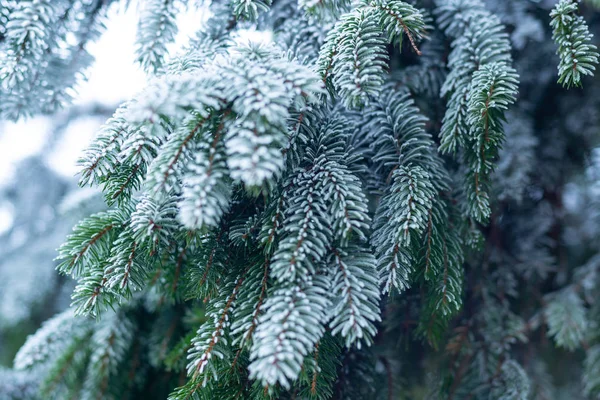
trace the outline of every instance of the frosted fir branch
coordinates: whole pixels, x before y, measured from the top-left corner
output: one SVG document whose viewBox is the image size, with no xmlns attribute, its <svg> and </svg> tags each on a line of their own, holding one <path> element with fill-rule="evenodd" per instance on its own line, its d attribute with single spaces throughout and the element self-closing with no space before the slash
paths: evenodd
<svg viewBox="0 0 600 400">
<path fill-rule="evenodd" d="M 130 164 L 146 168 L 157 155 L 160 145 L 165 140 L 167 133 L 167 126 L 159 121 L 158 123 L 142 125 L 130 131 L 128 136 L 124 141 L 121 147 L 121 150 L 118 156 L 121 164 Z"/>
<path fill-rule="evenodd" d="M 235 48 L 235 60 L 247 60 L 257 68 L 262 67 L 275 74 L 283 83 L 287 89 L 292 107 L 290 108 L 297 110 L 301 110 L 305 105 L 319 103 L 320 101 L 320 95 L 324 93 L 323 84 L 312 67 L 305 65 L 294 59 L 279 48 L 275 46 L 250 45 Z"/>
<path fill-rule="evenodd" d="M 83 156 L 78 161 L 78 166 L 82 168 L 80 173 L 81 177 L 79 182 L 80 186 L 99 184 L 105 179 L 109 177 L 111 173 L 115 171 L 116 167 L 119 162 L 118 156 L 123 142 L 128 133 L 129 126 L 123 116 L 126 106 L 122 106 L 115 111 L 113 117 L 109 119 L 85 151 Z"/>
<path fill-rule="evenodd" d="M 137 39 L 137 51 L 138 60 L 146 71 L 152 72 L 156 72 L 163 67 L 167 53 L 167 45 L 173 42 L 178 31 L 176 23 L 176 0 L 147 0 L 143 5 L 138 26 Z"/>
<path fill-rule="evenodd" d="M 433 282 L 434 290 L 437 292 L 435 308 L 444 315 L 448 317 L 453 315 L 460 310 L 462 305 L 463 281 L 463 274 L 462 265 L 464 261 L 464 257 L 460 237 L 456 231 L 452 230 L 452 227 L 448 226 L 449 232 L 441 240 L 443 241 L 441 247 L 442 251 L 440 255 L 435 255 L 438 266 L 434 267 L 437 271 L 437 282 Z"/>
<path fill-rule="evenodd" d="M 461 37 L 473 22 L 489 16 L 484 4 L 481 0 L 435 0 L 436 7 L 434 13 L 436 17 L 436 21 L 440 28 L 449 36 L 453 38 L 457 38 Z"/>
<path fill-rule="evenodd" d="M 190 241 L 185 249 L 185 253 L 179 253 L 184 255 L 186 259 L 184 273 L 183 282 L 185 282 L 185 292 L 188 298 L 208 299 L 217 291 L 219 282 L 222 274 L 226 273 L 229 255 L 229 246 L 232 244 L 227 240 L 225 227 L 221 226 L 218 230 L 212 230 L 205 234 L 200 235 L 194 241 Z M 183 262 L 178 256 L 177 263 Z"/>
<path fill-rule="evenodd" d="M 41 112 L 46 113 L 53 113 L 71 103 L 78 84 L 83 79 L 87 79 L 86 69 L 91 66 L 95 60 L 87 49 L 89 43 L 99 38 L 104 31 L 106 14 L 112 0 L 93 0 L 71 5 L 60 18 L 60 22 L 65 24 L 61 29 L 56 29 L 57 33 L 55 40 L 59 47 L 68 47 L 66 52 L 55 49 L 44 73 L 45 79 L 48 81 L 44 88 L 45 95 L 42 99 Z M 70 43 L 68 39 L 69 34 L 75 35 L 75 43 Z"/>
<path fill-rule="evenodd" d="M 362 343 L 370 345 L 377 331 L 375 323 L 381 320 L 379 305 L 380 294 L 379 289 L 379 278 L 376 263 L 376 258 L 371 254 L 370 249 L 351 245 L 349 247 L 340 249 L 332 249 L 329 263 L 332 270 L 332 280 L 331 287 L 333 307 L 329 313 L 330 325 L 333 335 L 339 334 L 344 338 L 347 348 L 355 344 L 359 349 Z"/>
<path fill-rule="evenodd" d="M 347 0 L 340 1 L 326 0 L 300 0 L 298 3 L 299 8 L 305 11 L 308 16 L 321 21 L 327 21 L 335 18 L 345 12 L 348 12 L 352 4 Z"/>
<path fill-rule="evenodd" d="M 190 38 L 190 43 L 189 47 L 182 55 L 172 58 L 165 67 L 165 73 L 171 75 L 194 72 L 199 72 L 203 67 L 212 62 L 219 56 L 224 56 L 227 52 L 234 44 L 230 37 L 219 31 L 213 32 L 201 30 L 194 38 Z M 214 23 L 213 19 L 209 19 L 206 24 Z"/>
<path fill-rule="evenodd" d="M 441 158 L 437 156 L 436 147 L 431 136 L 425 130 L 427 119 L 421 114 L 406 90 L 395 91 L 394 86 L 388 85 L 389 92 L 367 107 L 367 115 L 359 119 L 360 129 L 369 140 L 369 157 L 372 168 L 379 178 L 378 191 L 385 191 L 376 210 L 370 240 L 375 250 L 384 293 L 395 289 L 402 291 L 410 286 L 412 273 L 416 270 L 421 271 L 419 263 L 420 251 L 424 245 L 421 239 L 427 228 L 431 209 L 438 203 L 440 194 L 450 189 L 450 179 Z M 412 176 L 409 180 L 407 172 Z"/>
<path fill-rule="evenodd" d="M 135 212 L 131 214 L 131 228 L 133 232 L 133 239 L 140 244 L 145 245 L 150 249 L 149 256 L 155 255 L 160 247 L 167 247 L 171 238 L 175 235 L 180 228 L 176 220 L 177 211 L 176 202 L 177 200 L 175 196 L 166 196 L 159 200 L 152 199 L 148 197 L 144 197 L 137 203 Z"/>
<path fill-rule="evenodd" d="M 271 4 L 271 0 L 234 0 L 232 6 L 234 15 L 238 18 L 246 19 L 251 21 L 255 21 L 258 17 L 260 13 L 267 12 L 270 8 Z"/>
<path fill-rule="evenodd" d="M 87 368 L 86 380 L 85 380 L 82 391 L 82 399 L 95 399 L 99 397 L 108 397 L 112 389 L 111 380 L 116 377 L 119 365 L 125 358 L 135 337 L 136 328 L 132 321 L 127 316 L 122 313 L 115 313 L 106 317 L 91 338 L 93 344 L 93 348 Z"/>
<path fill-rule="evenodd" d="M 418 167 L 404 166 L 394 172 L 394 180 L 390 191 L 383 197 L 375 219 L 374 230 L 371 240 L 377 256 L 377 262 L 384 293 L 389 292 L 394 288 L 401 292 L 410 287 L 410 278 L 414 269 L 415 255 L 411 249 L 411 243 L 415 242 L 426 229 L 429 212 L 433 204 L 435 191 L 429 179 L 429 174 Z"/>
<path fill-rule="evenodd" d="M 452 106 L 447 109 L 442 120 L 442 126 L 440 136 L 441 137 L 439 151 L 443 154 L 458 154 L 458 151 L 466 146 L 465 132 L 468 132 L 468 126 L 466 120 L 467 99 L 470 91 L 470 84 L 465 80 L 457 89 L 453 91 L 448 101 Z"/>
<path fill-rule="evenodd" d="M 270 295 L 265 304 L 265 313 L 259 318 L 259 325 L 254 335 L 254 342 L 251 350 L 249 370 L 251 379 L 257 379 L 265 386 L 279 384 L 285 388 L 289 388 L 300 372 L 305 356 L 309 354 L 325 332 L 324 325 L 326 321 L 326 310 L 329 306 L 329 301 L 327 297 L 327 289 L 328 285 L 321 276 L 316 276 L 299 285 L 283 286 Z"/>
<path fill-rule="evenodd" d="M 334 162 L 351 169 L 360 157 L 352 154 L 349 148 L 349 136 L 351 132 L 348 120 L 342 115 L 337 114 L 338 108 L 326 106 L 322 107 L 304 110 L 294 122 L 296 148 L 290 150 L 295 153 L 291 166 L 309 169 L 314 167 L 316 172 L 320 174 L 318 179 L 326 182 L 327 176 L 323 166 L 329 162 Z M 356 171 L 352 168 L 352 174 Z"/>
<path fill-rule="evenodd" d="M 371 163 L 375 171 L 386 183 L 391 181 L 393 172 L 398 166 L 415 165 L 428 172 L 431 178 L 434 188 L 439 191 L 446 191 L 450 190 L 448 173 L 441 159 L 436 153 L 436 146 L 430 134 L 425 131 L 427 120 L 416 106 L 409 92 L 405 90 L 397 91 L 390 85 L 385 88 L 390 90 L 368 108 L 369 113 L 363 120 L 365 125 L 361 128 L 370 140 L 369 149 L 372 153 Z"/>
<path fill-rule="evenodd" d="M 0 115 L 12 120 L 44 113 L 52 113 L 71 102 L 75 87 L 80 80 L 85 77 L 85 69 L 93 62 L 93 58 L 86 49 L 87 44 L 97 38 L 103 29 L 102 20 L 108 7 L 112 0 L 74 1 L 36 1 L 24 0 L 2 10 L 7 13 L 2 29 L 6 31 L 1 34 L 3 44 L 2 67 L 0 67 L 0 79 L 3 85 L 3 100 Z"/>
<path fill-rule="evenodd" d="M 40 386 L 38 393 L 43 396 L 56 397 L 72 395 L 80 390 L 82 382 L 77 380 L 77 372 L 85 371 L 89 358 L 90 350 L 84 345 L 90 340 L 91 332 L 88 336 L 74 340 L 65 351 L 61 353 L 50 370 L 46 375 Z"/>
<path fill-rule="evenodd" d="M 421 51 L 417 48 L 417 41 L 425 37 L 425 25 L 423 16 L 421 12 L 410 4 L 400 1 L 375 0 L 365 1 L 366 7 L 379 11 L 380 22 L 384 31 L 387 35 L 389 42 L 401 49 L 404 35 L 408 38 L 413 51 L 418 55 L 422 55 Z"/>
<path fill-rule="evenodd" d="M 390 216 L 393 220 L 392 225 L 398 228 L 395 239 L 410 246 L 411 232 L 421 233 L 425 230 L 427 217 L 432 206 L 435 193 L 433 186 L 430 181 L 429 174 L 418 167 L 412 167 L 409 165 L 395 171 L 390 194 L 391 200 L 385 204 L 397 203 L 399 213 L 392 211 Z"/>
<path fill-rule="evenodd" d="M 210 118 L 204 118 L 195 116 L 191 116 L 185 120 L 183 126 L 173 131 L 167 138 L 165 142 L 158 151 L 158 155 L 152 162 L 149 167 L 145 184 L 148 188 L 153 197 L 160 197 L 172 190 L 176 193 L 181 191 L 180 183 L 185 170 L 185 166 L 194 156 L 194 151 L 197 142 L 202 135 L 205 125 L 210 124 Z"/>
<path fill-rule="evenodd" d="M 15 368 L 21 370 L 28 369 L 47 362 L 51 360 L 68 347 L 71 342 L 89 335 L 93 326 L 93 321 L 88 319 L 75 317 L 73 310 L 67 310 L 46 321 L 38 331 L 34 334 L 29 336 L 15 357 L 14 364 Z"/>
<path fill-rule="evenodd" d="M 102 277 L 102 285 L 114 292 L 120 293 L 125 297 L 130 297 L 132 291 L 137 291 L 142 289 L 147 275 L 146 266 L 147 260 L 141 259 L 141 247 L 139 242 L 134 240 L 131 228 L 126 228 L 114 242 L 108 267 Z"/>
<path fill-rule="evenodd" d="M 591 43 L 593 36 L 590 32 L 583 17 L 577 15 L 578 7 L 578 2 L 573 0 L 560 0 L 550 14 L 552 20 L 550 24 L 553 30 L 552 38 L 558 46 L 557 53 L 560 58 L 560 62 L 557 68 L 559 77 L 558 82 L 568 88 L 572 86 L 582 86 L 581 79 L 582 75 L 587 75 L 592 76 L 599 61 L 600 56 L 595 45 Z"/>
<path fill-rule="evenodd" d="M 301 60 L 303 64 L 314 63 L 318 57 L 319 51 L 326 37 L 327 31 L 324 27 L 316 24 L 304 18 L 292 18 L 286 20 L 274 30 L 274 40 L 293 57 Z M 337 0 L 334 4 L 340 4 Z M 300 2 L 298 6 L 302 7 Z"/>
<path fill-rule="evenodd" d="M 437 201 L 429 214 L 427 229 L 422 240 L 424 244 L 420 255 L 419 264 L 423 269 L 424 280 L 427 291 L 424 300 L 423 311 L 417 329 L 418 334 L 425 339 L 432 347 L 437 348 L 442 341 L 451 318 L 459 312 L 463 303 L 463 279 L 464 274 L 463 267 L 464 257 L 463 242 L 456 225 L 458 216 L 448 215 L 446 203 L 442 201 Z"/>
<path fill-rule="evenodd" d="M 600 392 L 600 381 L 598 377 L 600 376 L 600 344 L 597 344 L 588 349 L 587 348 L 584 364 L 584 374 L 582 378 L 584 389 L 584 393 L 588 396 L 597 396 Z"/>
<path fill-rule="evenodd" d="M 259 232 L 261 228 L 261 220 L 257 215 L 253 215 L 245 219 L 240 219 L 233 221 L 229 233 L 229 238 L 235 247 L 248 249 L 258 244 L 257 240 Z"/>
<path fill-rule="evenodd" d="M 287 139 L 287 130 L 286 123 L 289 117 L 289 92 L 283 82 L 268 70 L 254 65 L 247 65 L 236 69 L 235 75 L 236 81 L 236 87 L 243 87 L 246 95 L 233 102 L 232 109 L 239 117 L 226 128 L 225 143 L 228 167 L 232 178 L 243 182 L 250 187 L 259 185 L 278 176 L 283 166 L 283 157 L 280 150 Z M 229 97 L 236 97 L 232 92 Z"/>
<path fill-rule="evenodd" d="M 347 107 L 358 107 L 367 104 L 370 98 L 379 94 L 384 81 L 384 73 L 387 68 L 386 36 L 388 42 L 401 47 L 403 35 L 407 36 L 414 50 L 419 54 L 415 41 L 422 38 L 425 25 L 421 13 L 409 4 L 399 1 L 384 1 L 374 0 L 361 2 L 358 7 L 342 16 L 328 35 L 319 55 L 317 63 L 323 81 L 337 92 Z"/>
<path fill-rule="evenodd" d="M 387 68 L 387 55 L 385 47 L 385 41 L 381 34 L 380 28 L 375 16 L 363 9 L 344 15 L 327 37 L 326 41 L 333 44 L 322 47 L 325 51 L 320 54 L 319 61 L 326 67 L 321 72 L 325 80 L 329 74 L 333 76 L 332 83 L 349 107 L 356 107 L 368 102 L 368 98 L 377 94 L 384 81 L 384 74 Z M 331 61 L 321 61 L 322 57 L 327 57 Z M 332 58 L 327 53 L 335 54 Z"/>
<path fill-rule="evenodd" d="M 274 196 L 265 213 L 262 222 L 262 226 L 259 235 L 259 241 L 264 248 L 265 253 L 271 253 L 274 245 L 277 241 L 278 236 L 280 235 L 284 217 L 284 208 L 288 194 L 287 190 L 284 188 L 279 196 Z"/>
<path fill-rule="evenodd" d="M 342 246 L 346 246 L 354 234 L 359 241 L 366 242 L 371 220 L 368 211 L 368 202 L 362 188 L 361 181 L 343 165 L 333 161 L 331 162 L 325 162 L 319 165 L 325 175 L 325 177 L 323 185 L 325 189 L 325 200 L 330 204 L 329 208 L 332 219 L 332 230 Z"/>
<path fill-rule="evenodd" d="M 589 322 L 585 306 L 580 296 L 573 290 L 568 288 L 555 295 L 544 309 L 544 315 L 549 327 L 548 335 L 552 337 L 557 345 L 566 349 L 572 351 L 580 347 L 585 340 Z"/>
<path fill-rule="evenodd" d="M 497 159 L 498 153 L 504 139 L 504 113 L 507 108 L 516 101 L 518 86 L 518 75 L 514 69 L 501 63 L 493 63 L 483 66 L 473 74 L 472 86 L 469 95 L 467 123 L 470 127 L 470 140 L 474 147 L 465 155 L 471 168 L 468 198 L 468 214 L 481 223 L 487 220 L 491 212 L 489 204 L 489 175 L 493 170 L 495 166 L 493 162 Z"/>
<path fill-rule="evenodd" d="M 291 182 L 295 190 L 288 201 L 289 207 L 285 212 L 286 217 L 283 223 L 285 227 L 271 263 L 271 276 L 281 282 L 292 282 L 298 280 L 308 279 L 316 270 L 317 263 L 325 257 L 327 247 L 331 238 L 331 232 L 326 210 L 324 199 L 318 192 L 318 175 L 315 171 L 301 173 Z"/>
<path fill-rule="evenodd" d="M 225 105 L 224 91 L 224 83 L 217 80 L 215 74 L 219 76 L 218 68 L 215 63 L 208 63 L 201 71 L 192 71 L 163 76 L 153 81 L 136 99 L 129 107 L 128 120 L 133 123 L 153 125 L 158 124 L 164 116 L 180 122 L 189 116 L 190 109 L 194 111 L 197 115 L 203 118 L 208 118 L 212 111 L 218 111 L 223 109 Z"/>
<path fill-rule="evenodd" d="M 230 355 L 229 333 L 231 324 L 230 317 L 233 310 L 242 285 L 246 278 L 247 268 L 237 279 L 229 280 L 220 290 L 220 295 L 209 303 L 208 319 L 198 330 L 196 335 L 192 340 L 188 356 L 189 362 L 187 366 L 187 372 L 191 379 L 187 385 L 175 391 L 170 398 L 177 399 L 187 395 L 195 393 L 199 389 L 208 385 L 210 381 L 218 381 L 224 365 L 226 366 Z"/>
<path fill-rule="evenodd" d="M 133 200 L 133 194 L 141 187 L 146 169 L 146 164 L 142 161 L 136 162 L 120 162 L 115 171 L 101 183 L 105 201 L 110 206 L 116 203 L 119 207 L 131 205 Z M 139 145 L 132 153 L 132 158 L 138 158 L 145 150 L 143 145 Z M 146 152 L 149 158 L 151 153 Z"/>
<path fill-rule="evenodd" d="M 456 154 L 461 149 L 468 145 L 468 139 L 470 127 L 468 121 L 468 101 L 475 72 L 479 70 L 481 66 L 493 63 L 504 64 L 510 64 L 512 60 L 510 52 L 510 43 L 504 27 L 496 17 L 476 7 L 475 9 L 469 8 L 465 16 L 467 23 L 462 34 L 453 42 L 448 64 L 450 71 L 441 89 L 441 96 L 446 97 L 450 96 L 447 102 L 448 106 L 445 113 L 441 130 L 441 139 L 440 152 L 444 154 Z"/>
<path fill-rule="evenodd" d="M 455 38 L 449 60 L 450 71 L 442 88 L 442 96 L 449 96 L 448 104 L 441 129 L 441 152 L 456 154 L 462 151 L 463 163 L 467 166 L 463 200 L 467 203 L 464 206 L 466 216 L 481 223 L 486 223 L 491 213 L 489 190 L 491 173 L 494 169 L 498 153 L 504 138 L 504 111 L 517 100 L 518 76 L 512 66 L 511 46 L 504 28 L 499 19 L 484 9 L 481 2 L 477 0 L 456 0 L 448 3 L 439 3 L 436 12 L 440 24 L 447 34 Z"/>
<path fill-rule="evenodd" d="M 283 167 L 281 149 L 287 141 L 287 124 L 290 109 L 316 101 L 322 90 L 318 77 L 308 68 L 284 58 L 275 50 L 253 46 L 236 48 L 229 60 L 209 62 L 201 71 L 168 74 L 156 79 L 139 96 L 124 107 L 115 123 L 118 127 L 118 135 L 111 127 L 109 135 L 101 136 L 88 152 L 89 156 L 81 163 L 85 166 L 83 183 L 97 182 L 103 185 L 107 203 L 126 204 L 145 179 L 154 196 L 173 190 L 177 194 L 183 191 L 180 219 L 187 226 L 198 229 L 215 224 L 228 206 L 229 182 L 244 181 L 250 190 L 276 178 Z M 217 196 L 206 206 L 202 191 L 207 188 L 197 182 L 203 175 L 221 189 L 209 194 Z M 234 84 L 225 86 L 219 76 Z M 201 214 L 191 216 L 192 209 Z M 253 90 L 248 90 L 248 85 L 255 85 Z M 216 170 L 222 175 L 213 175 Z"/>
<path fill-rule="evenodd" d="M 84 272 L 85 264 L 89 263 L 89 258 L 97 254 L 108 254 L 113 240 L 118 234 L 129 220 L 127 209 L 123 210 L 111 210 L 93 215 L 81 221 L 78 225 L 73 228 L 73 234 L 69 235 L 66 242 L 58 249 L 59 255 L 56 259 L 62 261 L 57 268 L 60 273 L 76 276 L 80 276 Z"/>
<path fill-rule="evenodd" d="M 240 289 L 237 304 L 232 316 L 233 321 L 231 327 L 232 345 L 240 347 L 231 366 L 236 362 L 244 348 L 250 346 L 253 337 L 258 325 L 260 316 L 262 315 L 268 291 L 270 259 L 262 259 L 249 269 L 246 279 Z"/>
<path fill-rule="evenodd" d="M 108 275 L 111 271 L 110 266 L 106 260 L 95 259 L 86 269 L 85 275 L 80 278 L 77 285 L 73 291 L 71 307 L 73 307 L 76 315 L 81 316 L 85 316 L 98 317 L 115 303 L 121 302 L 122 298 L 108 288 Z"/>
<path fill-rule="evenodd" d="M 4 61 L 4 65 L 0 71 L 0 76 L 5 90 L 12 90 L 19 84 L 33 75 L 35 62 L 40 62 L 45 51 L 49 48 L 54 26 L 59 17 L 58 8 L 53 2 L 46 0 L 25 0 L 19 2 L 17 6 L 13 9 L 8 19 L 5 36 L 10 45 Z"/>
<path fill-rule="evenodd" d="M 208 226 L 216 226 L 228 208 L 232 189 L 226 164 L 226 157 L 222 140 L 223 130 L 225 122 L 221 121 L 212 135 L 209 131 L 204 132 L 202 147 L 196 151 L 195 159 L 188 167 L 188 172 L 183 180 L 183 191 L 179 206 L 180 211 L 179 218 L 183 225 L 191 229 L 198 229 Z M 226 114 L 221 118 L 227 118 Z"/>
<path fill-rule="evenodd" d="M 2 102 L 0 109 L 0 114 L 4 119 L 15 120 L 42 112 L 44 108 L 48 107 L 49 94 L 54 93 L 48 90 L 54 81 L 52 74 L 48 74 L 51 64 L 62 61 L 53 51 L 58 40 L 56 33 L 65 23 L 66 12 L 63 4 L 46 1 L 22 1 L 13 7 L 4 25 L 6 29 L 6 39 L 0 57 L 0 74 Z"/>
<path fill-rule="evenodd" d="M 341 344 L 337 338 L 326 332 L 324 336 L 318 342 L 313 353 L 308 356 L 304 364 L 300 380 L 307 383 L 303 385 L 297 385 L 301 396 L 308 396 L 314 398 L 329 398 L 333 396 L 335 391 L 335 385 L 339 378 L 339 375 L 337 370 L 340 366 L 339 358 L 343 350 Z"/>
<path fill-rule="evenodd" d="M 281 148 L 286 146 L 288 140 L 287 125 L 290 115 L 290 109 L 301 109 L 307 104 L 318 102 L 318 96 L 322 91 L 322 86 L 316 74 L 308 68 L 278 55 L 272 50 L 253 46 L 239 49 L 240 60 L 223 69 L 224 76 L 235 84 L 228 87 L 225 91 L 225 97 L 232 99 L 232 111 L 239 117 L 226 128 L 225 143 L 228 157 L 227 162 L 233 179 L 243 181 L 248 188 L 259 186 L 265 182 L 272 181 L 281 174 L 284 159 Z"/>
</svg>

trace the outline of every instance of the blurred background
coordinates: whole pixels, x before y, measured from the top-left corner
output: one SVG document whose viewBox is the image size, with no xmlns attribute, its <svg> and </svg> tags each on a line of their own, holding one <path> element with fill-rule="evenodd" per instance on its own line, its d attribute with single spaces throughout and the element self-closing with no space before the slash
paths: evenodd
<svg viewBox="0 0 600 400">
<path fill-rule="evenodd" d="M 69 306 L 73 287 L 69 279 L 58 275 L 55 271 L 56 250 L 79 219 L 106 208 L 97 188 L 78 188 L 77 159 L 98 129 L 122 101 L 131 97 L 144 86 L 147 78 L 135 59 L 135 41 L 138 17 L 136 7 L 114 3 L 106 21 L 106 30 L 100 39 L 88 47 L 96 61 L 86 73 L 87 79 L 79 84 L 73 105 L 54 115 L 38 117 L 15 123 L 0 121 L 0 366 L 10 367 L 15 354 L 28 335 L 34 332 L 44 321 L 57 312 Z M 178 37 L 173 47 L 181 48 L 198 28 L 204 16 L 201 10 L 180 16 Z"/>
</svg>

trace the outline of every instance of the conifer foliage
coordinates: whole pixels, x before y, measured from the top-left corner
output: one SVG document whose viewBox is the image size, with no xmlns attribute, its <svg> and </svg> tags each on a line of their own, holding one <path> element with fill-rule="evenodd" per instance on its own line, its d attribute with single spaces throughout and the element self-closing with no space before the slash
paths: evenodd
<svg viewBox="0 0 600 400">
<path fill-rule="evenodd" d="M 40 398 L 292 399 L 330 399 L 401 398 L 401 393 L 452 399 L 540 399 L 544 370 L 525 363 L 519 348 L 530 344 L 529 352 L 546 351 L 531 334 L 545 331 L 559 349 L 585 352 L 583 393 L 596 397 L 600 391 L 600 355 L 594 294 L 599 265 L 595 257 L 567 271 L 560 220 L 565 214 L 559 192 L 547 178 L 553 174 L 565 184 L 569 178 L 551 158 L 572 151 L 561 141 L 563 152 L 539 148 L 527 116 L 515 131 L 509 112 L 516 113 L 520 81 L 529 86 L 536 78 L 524 74 L 506 24 L 519 27 L 508 11 L 500 14 L 480 0 L 240 1 L 210 3 L 210 19 L 177 57 L 168 52 L 177 32 L 177 14 L 198 4 L 181 0 L 141 1 L 136 59 L 149 76 L 146 88 L 117 109 L 80 158 L 80 184 L 102 189 L 108 209 L 80 221 L 58 251 L 58 272 L 76 279 L 71 308 L 50 320 L 28 340 L 16 357 L 15 369 L 36 374 Z M 10 118 L 47 111 L 60 104 L 88 63 L 84 45 L 98 35 L 110 0 L 0 2 L 2 64 L 1 114 Z M 558 47 L 558 84 L 580 87 L 583 76 L 591 77 L 599 57 L 576 1 L 562 0 L 547 15 L 550 26 L 538 34 L 552 37 Z M 244 43 L 243 32 L 250 27 L 273 33 L 269 43 Z M 501 159 L 513 159 L 522 175 L 513 174 Z M 564 270 L 556 281 L 548 277 L 559 263 Z M 533 112 L 532 100 L 525 94 L 522 106 Z M 578 158 L 570 168 L 582 172 L 584 162 Z M 523 1 L 506 0 L 524 13 Z M 541 170 L 525 164 L 534 158 Z"/>
<path fill-rule="evenodd" d="M 560 63 L 558 67 L 559 78 L 559 82 L 568 87 L 574 85 L 578 86 L 581 85 L 581 75 L 592 75 L 598 62 L 599 56 L 596 46 L 591 43 L 592 37 L 585 22 L 582 17 L 577 14 L 578 9 L 578 5 L 576 1 L 561 0 L 550 14 L 552 18 L 553 38 L 559 47 L 557 52 L 560 57 Z"/>
<path fill-rule="evenodd" d="M 103 30 L 103 19 L 112 0 L 89 0 L 81 1 L 51 0 L 3 0 L 0 4 L 0 14 L 2 23 L 0 27 L 0 78 L 2 85 L 0 92 L 1 106 L 0 115 L 4 118 L 13 119 L 34 114 L 51 112 L 69 102 L 79 77 L 94 59 L 87 51 L 87 44 L 99 37 Z"/>
</svg>

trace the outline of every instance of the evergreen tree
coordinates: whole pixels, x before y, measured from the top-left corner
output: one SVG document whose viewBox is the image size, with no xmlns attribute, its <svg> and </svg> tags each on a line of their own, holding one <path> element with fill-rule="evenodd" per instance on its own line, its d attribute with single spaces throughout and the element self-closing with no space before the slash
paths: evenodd
<svg viewBox="0 0 600 400">
<path fill-rule="evenodd" d="M 388 0 L 333 1 L 251 0 L 210 3 L 210 18 L 182 52 L 172 58 L 167 50 L 177 31 L 177 14 L 199 4 L 183 0 L 141 1 L 137 59 L 149 75 L 147 88 L 117 109 L 81 157 L 81 186 L 100 186 L 109 209 L 81 220 L 58 251 L 59 273 L 76 279 L 71 308 L 47 321 L 16 354 L 13 371 L 0 371 L 0 382 L 14 380 L 1 394 L 9 398 L 104 399 L 363 399 L 428 398 L 461 399 L 600 398 L 600 304 L 596 300 L 600 280 L 598 174 L 599 82 L 592 77 L 599 58 L 584 12 L 595 22 L 594 1 L 581 4 L 576 1 Z M 9 118 L 49 111 L 62 104 L 88 62 L 86 44 L 98 35 L 110 0 L 25 0 L 0 2 L 2 65 L 1 114 Z M 244 32 L 249 28 L 271 33 L 270 43 L 245 44 Z"/>
</svg>

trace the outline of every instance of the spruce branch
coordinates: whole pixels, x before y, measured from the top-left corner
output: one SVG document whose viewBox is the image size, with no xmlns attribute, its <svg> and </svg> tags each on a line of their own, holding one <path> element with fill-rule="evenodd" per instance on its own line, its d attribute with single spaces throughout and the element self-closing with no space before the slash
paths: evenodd
<svg viewBox="0 0 600 400">
<path fill-rule="evenodd" d="M 330 303 L 327 297 L 327 290 L 328 284 L 322 276 L 317 275 L 311 279 L 305 281 L 299 285 L 283 286 L 276 290 L 267 300 L 265 304 L 265 313 L 260 317 L 258 327 L 254 335 L 254 342 L 251 350 L 249 370 L 251 378 L 258 379 L 264 385 L 271 385 L 279 384 L 286 388 L 290 388 L 292 383 L 300 373 L 305 356 L 309 354 L 325 332 L 326 310 Z"/>
<path fill-rule="evenodd" d="M 176 0 L 151 0 L 144 2 L 138 26 L 137 37 L 137 53 L 138 61 L 146 71 L 155 72 L 159 70 L 163 67 L 167 53 L 167 45 L 174 40 L 177 33 L 176 16 Z"/>
<path fill-rule="evenodd" d="M 331 286 L 333 306 L 329 315 L 331 331 L 333 335 L 341 334 L 345 341 L 346 346 L 350 348 L 354 343 L 360 349 L 362 341 L 367 345 L 371 344 L 377 331 L 375 323 L 380 321 L 379 310 L 379 281 L 376 266 L 376 260 L 369 250 L 358 246 L 352 245 L 342 249 L 331 249 L 331 254 L 329 258 L 332 280 Z"/>
<path fill-rule="evenodd" d="M 420 55 L 420 51 L 416 47 L 416 40 L 421 39 L 425 28 L 422 14 L 412 6 L 402 1 L 374 1 L 360 2 L 358 7 L 342 16 L 328 35 L 319 55 L 318 64 L 320 73 L 325 83 L 337 92 L 347 107 L 359 107 L 368 103 L 369 99 L 378 95 L 385 80 L 384 73 L 387 68 L 388 56 L 385 47 L 386 41 L 401 47 L 403 35 L 407 35 L 414 50 Z"/>
<path fill-rule="evenodd" d="M 571 0 L 560 0 L 550 14 L 552 20 L 550 24 L 553 30 L 553 40 L 558 46 L 557 54 L 560 56 L 560 62 L 558 66 L 559 83 L 568 88 L 572 86 L 581 86 L 581 75 L 588 75 L 592 76 L 600 56 L 595 45 L 591 43 L 593 35 L 589 33 L 589 31 L 584 19 L 576 14 L 578 10 L 578 2 Z"/>
</svg>

